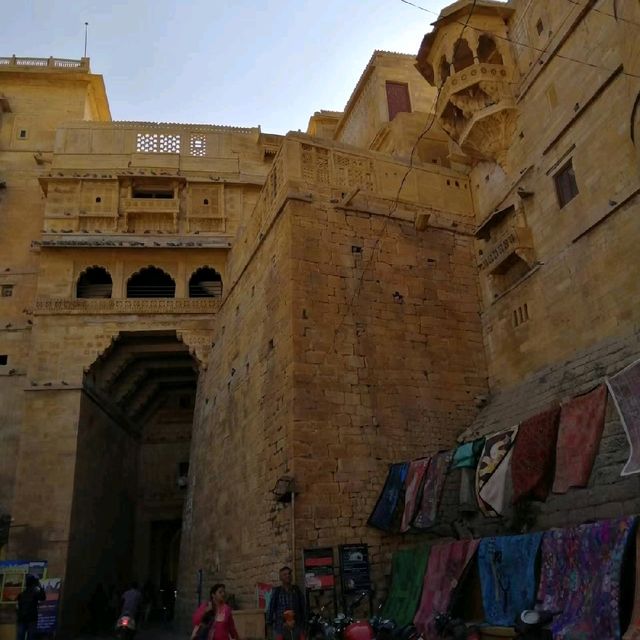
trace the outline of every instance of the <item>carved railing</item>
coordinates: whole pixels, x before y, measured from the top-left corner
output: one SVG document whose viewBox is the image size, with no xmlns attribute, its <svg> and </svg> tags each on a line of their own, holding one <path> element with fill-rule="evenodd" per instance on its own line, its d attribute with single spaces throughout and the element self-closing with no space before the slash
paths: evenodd
<svg viewBox="0 0 640 640">
<path fill-rule="evenodd" d="M 43 58 L 21 57 L 11 56 L 9 57 L 0 57 L 0 66 L 12 66 L 24 68 L 51 68 L 60 69 L 89 70 L 89 58 L 83 58 L 79 60 L 73 59 L 63 59 L 50 57 L 48 58 Z"/>
<path fill-rule="evenodd" d="M 116 299 L 110 299 L 98 298 L 94 299 L 50 298 L 38 297 L 35 302 L 34 311 L 35 315 L 61 315 L 126 314 L 213 314 L 217 312 L 222 299 L 198 298 Z"/>
<path fill-rule="evenodd" d="M 532 237 L 530 229 L 523 227 L 510 228 L 494 242 L 488 244 L 480 259 L 478 261 L 478 265 L 482 271 L 487 271 L 490 273 L 497 272 L 504 263 L 511 255 L 515 254 L 531 266 L 533 259 L 533 246 Z"/>
<path fill-rule="evenodd" d="M 160 198 L 156 199 L 150 198 L 122 198 L 121 201 L 122 208 L 125 213 L 178 213 L 179 209 L 179 199 L 175 198 Z"/>
</svg>

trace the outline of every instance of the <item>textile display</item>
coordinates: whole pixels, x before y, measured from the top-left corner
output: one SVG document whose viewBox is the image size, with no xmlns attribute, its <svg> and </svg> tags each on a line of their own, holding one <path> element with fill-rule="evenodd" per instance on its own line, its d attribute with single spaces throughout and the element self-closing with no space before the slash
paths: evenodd
<svg viewBox="0 0 640 640">
<path fill-rule="evenodd" d="M 606 380 L 621 419 L 630 447 L 629 457 L 621 472 L 622 477 L 640 472 L 640 359 Z"/>
<path fill-rule="evenodd" d="M 553 529 L 543 534 L 540 582 L 537 597 L 540 609 L 551 612 L 560 612 L 552 624 L 553 640 L 575 640 L 579 639 L 620 640 L 619 609 L 621 567 L 625 548 L 635 521 L 635 517 L 626 517 L 563 529 Z"/>
<path fill-rule="evenodd" d="M 485 619 L 488 624 L 499 626 L 512 626 L 518 614 L 525 609 L 533 609 L 537 585 L 535 571 L 535 564 L 542 536 L 542 532 L 524 535 L 484 538 L 480 543 L 478 551 L 478 562 Z"/>
<path fill-rule="evenodd" d="M 623 636 L 623 640 L 640 640 L 640 527 L 636 527 L 636 566 L 635 589 L 633 607 L 630 623 L 628 628 Z"/>
<path fill-rule="evenodd" d="M 392 528 L 395 514 L 399 500 L 400 494 L 403 488 L 409 465 L 406 461 L 401 463 L 391 464 L 389 470 L 382 492 L 368 521 L 369 525 L 388 532 Z"/>
<path fill-rule="evenodd" d="M 424 545 L 416 548 L 398 551 L 393 556 L 391 583 L 390 590 L 382 611 L 382 616 L 395 621 L 398 629 L 411 624 L 415 615 L 420 599 L 425 572 L 429 555 L 429 547 Z"/>
<path fill-rule="evenodd" d="M 473 441 L 462 443 L 456 449 L 451 462 L 451 469 L 460 469 L 469 468 L 474 469 L 477 467 L 478 461 L 484 447 L 485 438 L 481 437 Z"/>
<path fill-rule="evenodd" d="M 430 458 L 424 458 L 410 462 L 405 487 L 405 491 L 404 508 L 400 530 L 402 532 L 408 531 L 414 516 L 425 473 L 430 463 Z"/>
<path fill-rule="evenodd" d="M 486 438 L 484 446 L 476 471 L 476 495 L 480 509 L 485 516 L 494 517 L 502 512 L 505 501 L 506 484 L 509 477 L 509 469 L 510 453 L 518 432 L 518 427 L 516 426 L 508 430 L 496 433 Z"/>
<path fill-rule="evenodd" d="M 513 488 L 512 502 L 516 503 L 523 499 L 528 498 L 545 501 L 551 489 L 554 480 L 555 456 L 560 410 L 560 406 L 555 406 L 523 421 L 520 425 L 517 441 L 515 442 L 511 464 Z"/>
<path fill-rule="evenodd" d="M 556 451 L 556 468 L 553 489 L 553 493 L 565 493 L 572 487 L 583 487 L 587 486 L 599 447 L 604 425 L 607 396 L 607 387 L 603 384 L 586 394 L 575 397 L 561 406 L 561 410 Z"/>
<path fill-rule="evenodd" d="M 438 510 L 447 473 L 451 459 L 452 451 L 443 451 L 432 456 L 431 461 L 426 471 L 425 475 L 421 500 L 413 522 L 413 526 L 420 529 L 426 529 L 432 527 L 436 522 Z"/>
<path fill-rule="evenodd" d="M 453 542 L 436 545 L 431 548 L 424 578 L 420 605 L 414 619 L 415 627 L 422 633 L 425 640 L 435 640 L 439 637 L 435 629 L 434 619 L 440 613 L 449 612 L 455 590 L 458 585 L 469 562 L 474 555 L 479 544 L 479 540 L 460 540 Z"/>
</svg>

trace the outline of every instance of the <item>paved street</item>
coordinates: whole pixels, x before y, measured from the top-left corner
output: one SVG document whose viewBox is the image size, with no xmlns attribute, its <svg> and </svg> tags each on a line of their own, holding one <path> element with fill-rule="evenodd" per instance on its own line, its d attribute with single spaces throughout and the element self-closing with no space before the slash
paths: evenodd
<svg viewBox="0 0 640 640">
<path fill-rule="evenodd" d="M 136 640 L 187 640 L 187 634 L 177 632 L 170 629 L 159 627 L 155 627 L 141 630 L 136 636 Z M 107 635 L 103 634 L 98 636 L 83 635 L 78 637 L 77 640 L 110 640 L 114 638 L 114 634 Z"/>
</svg>

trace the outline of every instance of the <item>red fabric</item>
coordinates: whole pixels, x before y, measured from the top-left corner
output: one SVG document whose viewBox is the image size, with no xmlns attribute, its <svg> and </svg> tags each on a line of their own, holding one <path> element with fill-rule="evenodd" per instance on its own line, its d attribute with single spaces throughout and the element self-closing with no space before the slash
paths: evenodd
<svg viewBox="0 0 640 640">
<path fill-rule="evenodd" d="M 201 603 L 192 615 L 192 619 L 193 627 L 197 626 L 201 623 L 202 619 L 208 608 L 210 602 L 206 601 Z"/>
<path fill-rule="evenodd" d="M 603 384 L 586 394 L 574 398 L 562 406 L 561 410 L 556 451 L 556 467 L 553 493 L 566 493 L 570 487 L 584 487 L 588 484 L 594 461 L 598 451 L 604 425 L 607 395 L 607 387 Z"/>
<path fill-rule="evenodd" d="M 555 457 L 560 409 L 559 405 L 534 416 L 521 423 L 515 443 L 511 463 L 511 468 L 513 487 L 513 495 L 512 502 L 516 503 L 525 498 L 532 498 L 542 501 L 546 500 L 553 482 Z"/>
<path fill-rule="evenodd" d="M 415 460 L 410 463 L 407 478 L 405 482 L 405 500 L 404 509 L 400 531 L 404 532 L 408 531 L 416 510 L 416 505 L 420 489 L 422 485 L 425 474 L 430 462 L 430 458 Z"/>
<path fill-rule="evenodd" d="M 214 624 L 212 625 L 208 636 L 208 640 L 229 640 L 229 638 L 238 639 L 238 633 L 235 626 L 231 608 L 228 604 L 224 604 L 216 613 Z"/>
<path fill-rule="evenodd" d="M 422 633 L 425 640 L 437 640 L 440 636 L 436 633 L 434 621 L 436 614 L 449 611 L 453 593 L 460 581 L 466 567 L 476 551 L 480 541 L 467 539 L 433 546 L 430 551 L 427 569 L 424 577 L 423 588 L 420 605 L 414 619 L 415 627 Z"/>
</svg>

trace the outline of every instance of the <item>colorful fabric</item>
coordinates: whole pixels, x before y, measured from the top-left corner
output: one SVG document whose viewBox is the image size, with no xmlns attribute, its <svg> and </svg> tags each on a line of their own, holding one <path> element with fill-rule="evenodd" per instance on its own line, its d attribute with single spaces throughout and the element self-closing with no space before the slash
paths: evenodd
<svg viewBox="0 0 640 640">
<path fill-rule="evenodd" d="M 420 599 L 425 572 L 429 555 L 429 549 L 426 545 L 411 549 L 398 551 L 393 555 L 392 578 L 390 591 L 383 608 L 382 617 L 394 620 L 398 629 L 411 624 L 416 613 Z"/>
<path fill-rule="evenodd" d="M 509 477 L 508 473 L 510 456 L 508 455 L 512 448 L 518 432 L 518 427 L 516 426 L 505 431 L 499 432 L 487 437 L 476 471 L 476 494 L 479 507 L 485 516 L 494 517 L 501 513 L 507 481 Z"/>
<path fill-rule="evenodd" d="M 403 488 L 409 465 L 407 462 L 391 464 L 389 470 L 382 492 L 368 521 L 369 525 L 388 532 L 392 529 L 395 515 L 401 492 Z"/>
<path fill-rule="evenodd" d="M 439 637 L 435 629 L 434 620 L 439 613 L 448 613 L 451 606 L 454 592 L 461 580 L 464 572 L 469 562 L 475 553 L 479 544 L 479 540 L 461 540 L 433 546 L 430 552 L 427 568 L 424 578 L 420 605 L 414 619 L 415 627 L 422 633 L 425 640 L 435 640 Z"/>
<path fill-rule="evenodd" d="M 633 516 L 563 529 L 553 529 L 543 534 L 540 583 L 537 598 L 540 609 L 551 612 L 560 612 L 553 622 L 552 629 L 554 640 L 620 640 L 619 609 L 621 568 L 624 551 L 635 521 Z"/>
<path fill-rule="evenodd" d="M 604 384 L 590 392 L 576 397 L 561 406 L 561 410 L 556 451 L 556 466 L 553 493 L 566 493 L 570 487 L 583 487 L 587 486 L 603 432 L 607 397 L 607 389 Z"/>
<path fill-rule="evenodd" d="M 415 460 L 410 463 L 405 486 L 405 495 L 403 515 L 400 530 L 404 532 L 408 531 L 414 516 L 419 495 L 423 482 L 426 471 L 430 463 L 430 458 L 422 458 L 424 459 Z"/>
<path fill-rule="evenodd" d="M 535 564 L 542 536 L 542 532 L 524 535 L 484 538 L 480 543 L 478 551 L 478 562 L 485 619 L 488 624 L 499 626 L 512 626 L 518 614 L 525 609 L 532 609 L 534 605 L 537 585 L 535 570 Z"/>
<path fill-rule="evenodd" d="M 484 447 L 485 438 L 481 437 L 473 441 L 463 443 L 458 446 L 452 458 L 451 469 L 460 469 L 469 468 L 474 469 L 477 467 L 478 461 Z"/>
<path fill-rule="evenodd" d="M 531 498 L 545 502 L 553 484 L 555 465 L 555 456 L 560 410 L 560 406 L 555 406 L 530 418 L 521 423 L 511 462 L 511 471 L 513 487 L 512 503 L 516 503 L 526 498 Z"/>
<path fill-rule="evenodd" d="M 437 453 L 433 456 L 425 474 L 422 496 L 418 509 L 413 522 L 414 527 L 420 529 L 426 529 L 431 527 L 435 524 L 447 473 L 451 459 L 452 453 L 451 451 Z"/>
<path fill-rule="evenodd" d="M 459 511 L 462 513 L 475 513 L 478 509 L 478 505 L 475 493 L 475 469 L 463 468 L 460 472 L 459 505 Z"/>
<path fill-rule="evenodd" d="M 622 477 L 640 472 L 640 359 L 606 381 L 621 419 L 630 447 L 629 457 L 621 472 Z"/>
<path fill-rule="evenodd" d="M 633 608 L 630 623 L 626 631 L 623 636 L 623 640 L 640 640 L 640 527 L 636 527 L 636 571 L 635 588 Z"/>
</svg>

